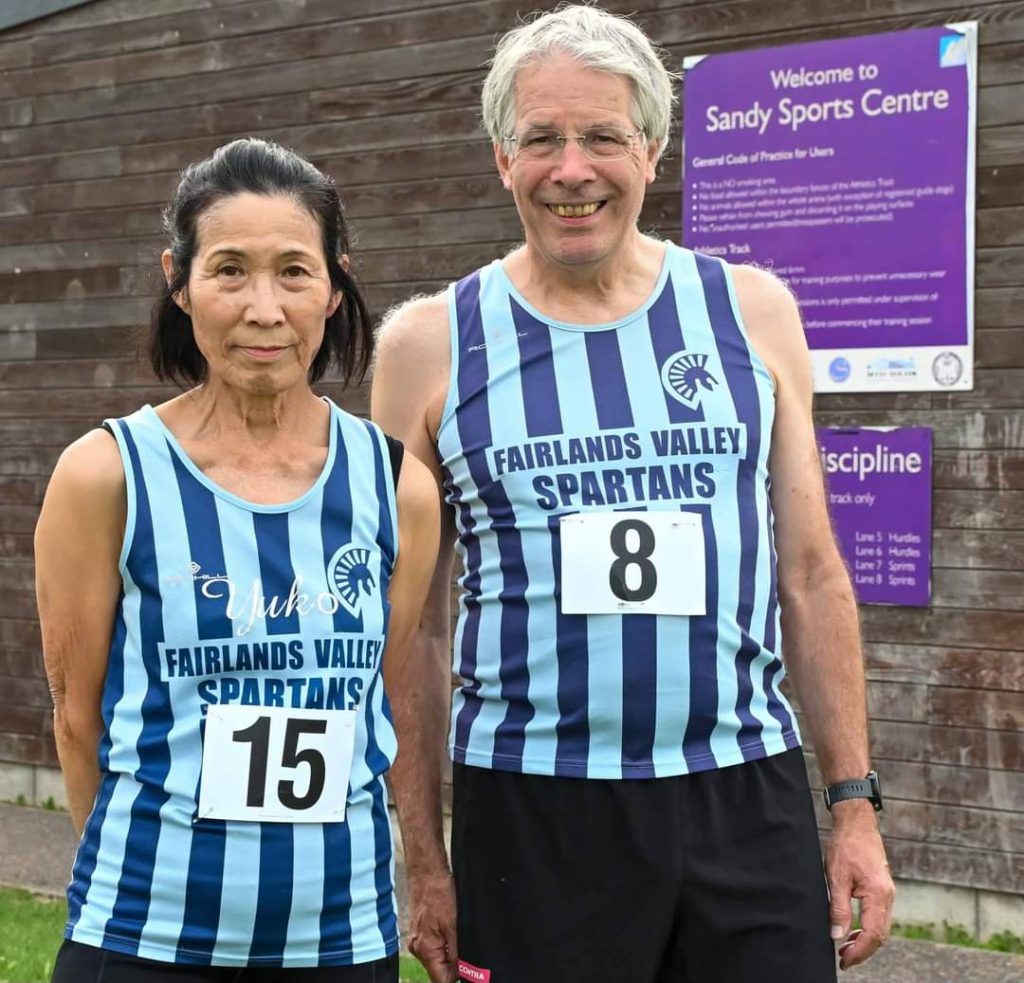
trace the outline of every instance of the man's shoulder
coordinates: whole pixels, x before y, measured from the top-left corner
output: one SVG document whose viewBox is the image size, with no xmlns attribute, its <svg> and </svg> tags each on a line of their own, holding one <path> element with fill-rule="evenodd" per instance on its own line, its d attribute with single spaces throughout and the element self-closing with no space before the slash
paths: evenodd
<svg viewBox="0 0 1024 983">
<path fill-rule="evenodd" d="M 795 298 L 785 281 L 768 270 L 754 264 L 736 264 L 728 263 L 728 268 L 732 277 L 738 299 L 741 304 L 757 308 L 761 307 L 770 310 L 790 309 L 795 306 Z"/>
<path fill-rule="evenodd" d="M 729 264 L 740 314 L 752 346 L 771 371 L 777 386 L 794 375 L 802 379 L 810 370 L 808 350 L 796 297 L 784 281 L 769 271 L 751 264 Z"/>
<path fill-rule="evenodd" d="M 786 346 L 796 340 L 803 341 L 803 330 L 795 296 L 783 280 L 766 269 L 750 264 L 728 264 L 742 319 L 755 346 L 773 348 L 780 344 Z"/>
<path fill-rule="evenodd" d="M 432 295 L 418 295 L 391 308 L 385 315 L 379 328 L 377 338 L 379 351 L 407 350 L 410 345 L 416 351 L 421 351 L 424 347 L 433 348 L 442 343 L 446 351 L 448 346 L 449 323 L 447 290 Z"/>
<path fill-rule="evenodd" d="M 378 332 L 371 398 L 371 415 L 389 432 L 408 444 L 425 420 L 430 433 L 435 433 L 447 394 L 451 361 L 451 351 L 447 295 L 443 293 L 414 297 L 391 309 L 385 317 Z"/>
</svg>

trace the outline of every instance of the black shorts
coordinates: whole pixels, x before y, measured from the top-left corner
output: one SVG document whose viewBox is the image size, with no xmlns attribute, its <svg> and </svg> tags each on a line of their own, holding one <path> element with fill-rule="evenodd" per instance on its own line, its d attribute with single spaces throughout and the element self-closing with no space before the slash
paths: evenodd
<svg viewBox="0 0 1024 983">
<path fill-rule="evenodd" d="M 813 809 L 801 750 L 795 749 L 759 761 L 673 778 L 614 781 L 531 776 L 455 764 L 452 851 L 458 903 L 458 940 L 462 979 L 486 983 L 771 983 L 835 983 L 835 950 L 829 935 L 828 900 Z"/>
<path fill-rule="evenodd" d="M 301 968 L 194 966 L 150 960 L 65 940 L 58 954 L 51 983 L 237 983 L 348 983 L 398 983 L 399 958 L 397 954 L 377 961 L 344 967 Z"/>
</svg>

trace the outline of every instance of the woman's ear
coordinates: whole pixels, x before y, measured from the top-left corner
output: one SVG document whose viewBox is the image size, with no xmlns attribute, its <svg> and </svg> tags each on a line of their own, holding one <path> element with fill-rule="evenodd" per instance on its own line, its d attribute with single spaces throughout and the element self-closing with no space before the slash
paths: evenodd
<svg viewBox="0 0 1024 983">
<path fill-rule="evenodd" d="M 339 257 L 339 263 L 343 271 L 347 273 L 349 268 L 350 262 L 350 258 L 348 254 L 341 254 Z"/>
<path fill-rule="evenodd" d="M 168 288 L 172 285 L 174 273 L 172 253 L 169 249 L 165 249 L 161 255 L 161 263 L 163 271 Z M 190 316 L 189 306 L 187 292 L 183 289 L 173 294 L 172 297 L 174 301 L 184 313 Z"/>
</svg>

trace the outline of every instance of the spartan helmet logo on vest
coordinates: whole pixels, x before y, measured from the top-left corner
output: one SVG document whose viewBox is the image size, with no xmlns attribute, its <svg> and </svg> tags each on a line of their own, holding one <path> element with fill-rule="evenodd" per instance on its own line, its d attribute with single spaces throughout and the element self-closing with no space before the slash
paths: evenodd
<svg viewBox="0 0 1024 983">
<path fill-rule="evenodd" d="M 719 382 L 705 367 L 709 357 L 705 354 L 689 353 L 684 350 L 669 357 L 664 364 L 661 373 L 664 387 L 674 398 L 692 408 L 696 407 L 700 400 L 700 390 L 711 391 Z"/>
<path fill-rule="evenodd" d="M 330 591 L 340 601 L 342 606 L 353 616 L 358 616 L 365 600 L 373 595 L 376 588 L 376 584 L 370 569 L 371 550 L 349 544 L 337 550 L 327 565 L 327 578 Z"/>
</svg>

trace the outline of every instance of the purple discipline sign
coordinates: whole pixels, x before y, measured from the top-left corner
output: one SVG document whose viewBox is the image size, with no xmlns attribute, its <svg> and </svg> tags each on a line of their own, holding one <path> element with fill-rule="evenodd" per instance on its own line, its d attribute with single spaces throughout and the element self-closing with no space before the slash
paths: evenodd
<svg viewBox="0 0 1024 983">
<path fill-rule="evenodd" d="M 931 548 L 932 434 L 930 428 L 872 429 L 819 428 L 817 435 L 828 486 L 829 506 L 838 541 L 849 568 L 859 602 L 926 607 L 930 601 Z"/>
<path fill-rule="evenodd" d="M 977 24 L 965 24 L 690 58 L 685 60 L 684 113 L 683 243 L 698 251 L 766 265 L 789 282 L 800 302 L 819 392 L 969 389 L 973 387 L 974 172 Z"/>
</svg>

